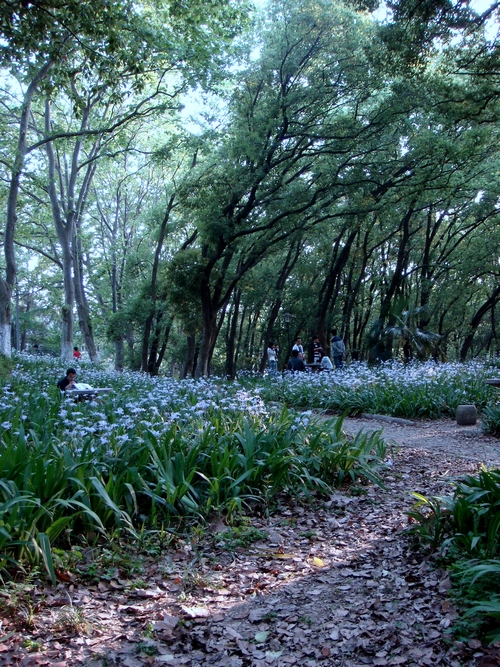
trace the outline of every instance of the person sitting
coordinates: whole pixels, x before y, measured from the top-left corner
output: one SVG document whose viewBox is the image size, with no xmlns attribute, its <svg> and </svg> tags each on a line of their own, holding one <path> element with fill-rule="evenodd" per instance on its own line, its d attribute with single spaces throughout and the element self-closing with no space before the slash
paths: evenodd
<svg viewBox="0 0 500 667">
<path fill-rule="evenodd" d="M 320 370 L 332 371 L 333 370 L 333 366 L 332 362 L 329 357 L 325 354 L 323 354 L 320 364 Z"/>
<path fill-rule="evenodd" d="M 76 370 L 73 368 L 68 368 L 66 372 L 66 377 L 62 378 L 57 382 L 57 386 L 61 391 L 65 391 L 69 389 L 76 389 L 76 385 L 75 381 L 76 377 Z"/>
<path fill-rule="evenodd" d="M 82 355 L 77 346 L 75 346 L 74 349 L 73 354 L 73 358 L 77 360 L 77 361 L 81 360 Z"/>
<path fill-rule="evenodd" d="M 292 351 L 292 355 L 288 362 L 288 369 L 292 371 L 305 371 L 306 369 L 303 359 L 299 355 L 299 350 L 294 348 Z"/>
</svg>

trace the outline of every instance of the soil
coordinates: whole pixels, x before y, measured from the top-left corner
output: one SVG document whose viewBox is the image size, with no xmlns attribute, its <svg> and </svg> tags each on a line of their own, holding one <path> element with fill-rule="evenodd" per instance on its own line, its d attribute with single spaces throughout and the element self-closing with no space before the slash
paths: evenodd
<svg viewBox="0 0 500 667">
<path fill-rule="evenodd" d="M 477 464 L 496 465 L 500 464 L 500 441 L 496 438 L 483 433 L 480 422 L 473 426 L 458 426 L 455 421 L 448 419 L 429 421 L 415 421 L 412 426 L 384 422 L 373 419 L 358 419 L 346 418 L 344 422 L 344 430 L 354 436 L 360 430 L 370 431 L 382 429 L 384 437 L 388 442 L 400 447 L 419 449 L 473 462 Z"/>
<path fill-rule="evenodd" d="M 476 472 L 481 464 L 499 463 L 500 442 L 483 434 L 478 427 L 459 427 L 450 421 L 420 422 L 412 426 L 381 423 L 372 420 L 346 419 L 343 427 L 350 434 L 381 429 L 394 448 L 391 462 L 384 476 L 385 490 L 373 485 L 356 485 L 348 492 L 337 491 L 326 501 L 313 498 L 303 504 L 285 498 L 272 516 L 252 518 L 253 529 L 262 531 L 260 541 L 245 545 L 238 544 L 237 535 L 220 521 L 191 543 L 178 541 L 159 558 L 145 553 L 137 555 L 143 571 L 136 573 L 121 566 L 101 568 L 90 577 L 92 563 L 100 562 L 92 552 L 84 554 L 87 577 L 75 572 L 59 572 L 61 582 L 53 589 L 35 581 L 31 589 L 5 596 L 0 644 L 0 665 L 104 666 L 179 665 L 202 667 L 334 666 L 409 665 L 490 667 L 499 664 L 498 649 L 485 649 L 477 639 L 464 643 L 456 640 L 450 630 L 458 616 L 449 594 L 450 582 L 447 572 L 438 568 L 432 557 L 414 549 L 407 535 L 407 511 L 412 504 L 411 490 L 430 495 L 450 493 L 450 482 L 463 474 Z"/>
</svg>

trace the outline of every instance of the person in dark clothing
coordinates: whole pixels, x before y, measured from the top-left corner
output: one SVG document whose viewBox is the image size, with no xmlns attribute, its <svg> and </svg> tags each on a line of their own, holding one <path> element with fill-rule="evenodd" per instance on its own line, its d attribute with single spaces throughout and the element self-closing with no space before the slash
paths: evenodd
<svg viewBox="0 0 500 667">
<path fill-rule="evenodd" d="M 305 371 L 306 369 L 303 359 L 299 355 L 299 351 L 293 348 L 292 355 L 288 362 L 288 369 L 292 371 Z"/>
<path fill-rule="evenodd" d="M 76 370 L 73 368 L 68 368 L 66 372 L 66 376 L 58 381 L 57 386 L 61 391 L 65 391 L 67 389 L 75 389 Z"/>
<path fill-rule="evenodd" d="M 312 341 L 312 355 L 314 363 L 320 363 L 321 359 L 323 355 L 323 350 L 318 336 L 314 334 Z"/>
<path fill-rule="evenodd" d="M 343 340 L 337 333 L 337 329 L 332 329 L 331 332 L 332 336 L 331 341 L 331 355 L 333 359 L 336 369 L 341 368 L 345 354 L 346 348 Z"/>
</svg>

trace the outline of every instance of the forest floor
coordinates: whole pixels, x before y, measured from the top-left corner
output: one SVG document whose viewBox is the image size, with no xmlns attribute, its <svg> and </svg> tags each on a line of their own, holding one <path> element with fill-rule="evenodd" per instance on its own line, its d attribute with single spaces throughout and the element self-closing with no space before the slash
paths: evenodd
<svg viewBox="0 0 500 667">
<path fill-rule="evenodd" d="M 384 476 L 387 490 L 371 485 L 333 494 L 326 502 L 314 499 L 306 504 L 283 498 L 272 517 L 254 517 L 251 525 L 229 528 L 220 521 L 192 542 L 176 541 L 162 556 L 124 551 L 120 559 L 113 550 L 87 551 L 74 572 L 60 573 L 63 580 L 53 589 L 35 581 L 31 590 L 19 588 L 6 601 L 1 614 L 0 665 L 103 666 L 181 665 L 196 666 L 319 666 L 410 665 L 491 667 L 500 663 L 499 650 L 483 648 L 477 639 L 466 643 L 455 640 L 449 631 L 458 615 L 448 594 L 451 585 L 446 571 L 436 568 L 433 559 L 413 550 L 405 531 L 412 490 L 429 495 L 450 493 L 449 482 L 462 474 L 476 472 L 481 463 L 500 463 L 500 442 L 481 433 L 478 427 L 459 427 L 451 421 L 418 422 L 412 427 L 360 419 L 346 419 L 344 427 L 350 433 L 383 428 L 386 439 L 395 446 L 393 463 Z"/>
</svg>

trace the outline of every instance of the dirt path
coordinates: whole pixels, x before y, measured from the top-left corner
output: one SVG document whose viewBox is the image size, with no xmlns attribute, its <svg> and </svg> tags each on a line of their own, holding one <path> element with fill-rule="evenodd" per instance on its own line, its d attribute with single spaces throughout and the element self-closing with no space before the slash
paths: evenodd
<svg viewBox="0 0 500 667">
<path fill-rule="evenodd" d="M 222 549 L 224 525 L 212 525 L 213 540 L 200 535 L 199 544 L 179 544 L 161 560 L 144 561 L 144 571 L 136 576 L 110 572 L 92 585 L 62 582 L 56 590 L 32 592 L 34 626 L 21 631 L 18 616 L 5 616 L 1 634 L 16 633 L 0 645 L 0 665 L 104 666 L 183 665 L 194 667 L 281 667 L 286 665 L 352 667 L 367 665 L 424 665 L 446 667 L 483 664 L 487 652 L 474 640 L 468 647 L 450 637 L 447 631 L 457 615 L 447 596 L 449 578 L 412 550 L 403 531 L 407 525 L 405 512 L 411 505 L 410 490 L 428 494 L 447 493 L 450 479 L 476 470 L 480 462 L 498 460 L 497 442 L 475 431 L 460 429 L 449 422 L 423 423 L 409 427 L 348 418 L 344 426 L 349 433 L 383 427 L 386 437 L 400 447 L 385 478 L 387 490 L 357 486 L 358 494 L 335 493 L 326 504 L 312 499 L 308 505 L 282 504 L 270 519 L 253 520 L 254 528 L 268 531 L 268 537 L 246 547 L 236 547 L 232 553 Z M 39 648 L 30 653 L 30 642 Z"/>
<path fill-rule="evenodd" d="M 474 426 L 458 426 L 454 421 L 447 419 L 432 421 L 415 421 L 414 426 L 402 425 L 369 419 L 346 418 L 344 422 L 344 430 L 353 435 L 362 429 L 370 431 L 382 429 L 385 438 L 398 446 L 418 448 L 477 463 L 496 464 L 500 463 L 500 441 L 496 438 L 486 435 L 482 432 L 480 423 Z"/>
</svg>

